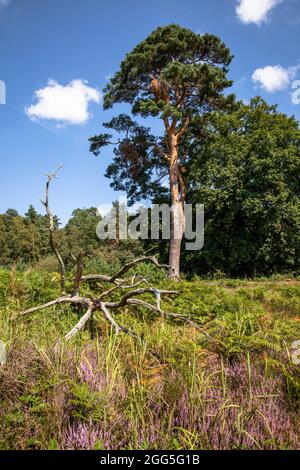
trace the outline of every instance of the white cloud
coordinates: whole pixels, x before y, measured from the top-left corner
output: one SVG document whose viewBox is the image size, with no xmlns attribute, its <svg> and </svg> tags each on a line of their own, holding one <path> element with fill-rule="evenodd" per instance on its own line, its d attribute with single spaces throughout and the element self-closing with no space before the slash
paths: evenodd
<svg viewBox="0 0 300 470">
<path fill-rule="evenodd" d="M 30 106 L 25 109 L 26 114 L 33 120 L 38 119 L 52 120 L 57 121 L 58 126 L 69 124 L 83 124 L 87 122 L 90 116 L 88 107 L 90 102 L 100 103 L 101 93 L 96 89 L 89 86 L 87 81 L 81 80 L 74 80 L 65 86 L 61 85 L 53 80 L 49 80 L 47 86 L 35 92 L 37 103 Z"/>
<path fill-rule="evenodd" d="M 261 68 L 255 70 L 252 76 L 252 80 L 262 88 L 271 93 L 274 92 L 286 89 L 290 84 L 300 66 L 285 68 L 280 65 L 275 66 L 268 66 Z"/>
<path fill-rule="evenodd" d="M 9 4 L 10 0 L 0 0 L 0 9 L 5 7 Z"/>
<path fill-rule="evenodd" d="M 267 20 L 267 16 L 271 9 L 283 1 L 284 0 L 239 0 L 239 3 L 236 8 L 236 12 L 240 20 L 245 23 L 254 23 L 259 24 Z"/>
</svg>

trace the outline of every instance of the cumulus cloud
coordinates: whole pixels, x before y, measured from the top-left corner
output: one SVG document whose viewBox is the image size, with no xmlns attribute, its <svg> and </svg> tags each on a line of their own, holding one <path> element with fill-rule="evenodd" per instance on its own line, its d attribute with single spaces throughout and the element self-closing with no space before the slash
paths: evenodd
<svg viewBox="0 0 300 470">
<path fill-rule="evenodd" d="M 271 93 L 274 92 L 283 90 L 287 88 L 295 77 L 296 73 L 300 66 L 285 68 L 280 65 L 275 66 L 268 66 L 261 68 L 256 69 L 252 76 L 252 80 L 262 88 Z"/>
<path fill-rule="evenodd" d="M 271 9 L 283 1 L 284 0 L 239 0 L 239 3 L 236 8 L 236 12 L 238 17 L 242 22 L 247 23 L 254 23 L 259 24 L 267 20 L 268 13 L 272 10 Z"/>
<path fill-rule="evenodd" d="M 74 80 L 64 86 L 53 80 L 49 80 L 47 86 L 36 91 L 35 95 L 37 102 L 33 104 L 25 109 L 26 114 L 32 119 L 52 120 L 57 122 L 58 126 L 67 124 L 74 125 L 83 124 L 87 122 L 90 116 L 89 107 L 90 102 L 100 103 L 101 93 L 96 89 L 89 86 L 87 81 L 81 80 Z"/>
</svg>

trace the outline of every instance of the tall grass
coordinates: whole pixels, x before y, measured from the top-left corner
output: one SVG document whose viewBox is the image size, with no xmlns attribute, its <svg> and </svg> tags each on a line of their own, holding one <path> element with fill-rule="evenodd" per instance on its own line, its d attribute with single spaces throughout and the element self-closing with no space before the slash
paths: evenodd
<svg viewBox="0 0 300 470">
<path fill-rule="evenodd" d="M 55 274 L 40 274 L 33 271 L 21 273 L 2 271 L 0 275 L 0 339 L 8 344 L 8 362 L 0 370 L 0 449 L 17 449 L 300 449 L 299 430 L 300 377 L 299 367 L 290 362 L 289 348 L 293 340 L 300 339 L 300 288 L 296 281 L 293 285 L 284 281 L 236 282 L 235 286 L 204 281 L 183 282 L 176 286 L 180 292 L 179 297 L 165 301 L 164 309 L 187 314 L 203 327 L 202 332 L 185 325 L 158 318 L 141 309 L 119 311 L 120 321 L 137 332 L 139 340 L 123 335 L 115 336 L 104 320 L 93 324 L 70 344 L 62 344 L 54 349 L 55 342 L 69 328 L 80 313 L 66 307 L 40 312 L 21 322 L 16 315 L 17 310 L 54 298 L 57 293 L 57 278 Z M 160 286 L 169 286 L 170 282 L 160 278 Z"/>
</svg>

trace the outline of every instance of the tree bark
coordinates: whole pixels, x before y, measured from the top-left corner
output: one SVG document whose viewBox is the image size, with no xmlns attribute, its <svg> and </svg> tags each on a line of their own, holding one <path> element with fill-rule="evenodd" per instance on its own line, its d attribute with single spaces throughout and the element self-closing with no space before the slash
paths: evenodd
<svg viewBox="0 0 300 470">
<path fill-rule="evenodd" d="M 181 196 L 180 184 L 178 176 L 179 172 L 178 163 L 178 138 L 174 133 L 170 137 L 171 154 L 170 163 L 170 188 L 171 200 L 170 235 L 169 258 L 169 277 L 172 278 L 178 279 L 180 274 L 180 263 L 181 245 L 185 226 L 184 207 L 184 202 Z"/>
<path fill-rule="evenodd" d="M 169 277 L 174 279 L 178 279 L 180 275 L 180 262 L 181 244 L 182 240 L 180 239 L 175 239 L 171 237 L 170 241 L 169 252 L 169 263 L 171 267 L 169 271 Z M 171 225 L 171 231 L 172 229 L 172 223 Z"/>
<path fill-rule="evenodd" d="M 142 262 L 146 261 L 150 262 L 159 268 L 168 269 L 169 266 L 160 264 L 155 257 L 144 256 L 124 265 L 119 272 L 111 276 L 98 275 L 82 277 L 78 282 L 79 276 L 80 266 L 74 277 L 74 285 L 80 289 L 81 281 L 100 278 L 105 281 L 114 285 L 109 289 L 101 292 L 98 298 L 90 297 L 73 296 L 69 295 L 55 299 L 45 304 L 34 307 L 22 312 L 20 316 L 25 316 L 57 305 L 64 304 L 82 306 L 87 309 L 77 323 L 64 337 L 65 341 L 69 341 L 79 332 L 84 329 L 89 321 L 93 318 L 96 312 L 102 311 L 106 320 L 114 327 L 116 333 L 123 332 L 130 335 L 135 339 L 140 339 L 137 335 L 126 327 L 117 323 L 111 310 L 117 311 L 121 308 L 128 306 L 133 306 L 148 309 L 158 314 L 163 318 L 170 318 L 187 323 L 198 329 L 209 338 L 212 339 L 205 331 L 190 318 L 176 313 L 166 312 L 161 309 L 161 296 L 178 294 L 178 291 L 162 290 L 150 286 L 145 278 L 127 285 L 128 279 L 124 278 L 117 279 L 120 274 L 123 275 L 133 267 Z M 152 294 L 156 297 L 156 305 L 150 303 L 142 299 L 137 297 L 147 293 Z M 117 301 L 111 296 L 117 289 L 130 291 L 123 294 Z M 137 286 L 144 283 L 149 286 L 136 289 Z M 60 341 L 59 341 L 54 349 L 56 351 Z"/>
<path fill-rule="evenodd" d="M 48 175 L 47 174 L 48 179 L 46 185 L 46 196 L 45 201 L 41 201 L 44 206 L 45 206 L 48 218 L 49 224 L 49 238 L 50 246 L 52 250 L 58 261 L 60 267 L 61 283 L 61 291 L 64 292 L 65 290 L 66 275 L 64 262 L 60 253 L 56 245 L 54 237 L 55 227 L 54 218 L 49 205 L 49 189 L 52 179 L 57 177 L 57 172 L 62 168 L 62 164 L 56 168 L 54 172 Z"/>
</svg>

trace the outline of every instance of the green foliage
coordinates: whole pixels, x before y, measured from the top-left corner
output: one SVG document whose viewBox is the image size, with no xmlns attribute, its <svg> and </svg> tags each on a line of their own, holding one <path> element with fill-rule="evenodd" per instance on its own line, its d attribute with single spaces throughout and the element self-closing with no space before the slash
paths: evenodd
<svg viewBox="0 0 300 470">
<path fill-rule="evenodd" d="M 300 266 L 299 139 L 299 126 L 294 117 L 288 117 L 258 97 L 249 104 L 235 103 L 232 96 L 223 97 L 223 90 L 231 84 L 226 75 L 232 56 L 219 38 L 206 34 L 201 36 L 177 25 L 170 25 L 156 30 L 127 54 L 118 71 L 106 87 L 104 105 L 108 108 L 119 102 L 130 103 L 133 113 L 145 117 L 160 117 L 166 129 L 159 135 L 153 135 L 150 128 L 141 125 L 123 113 L 105 125 L 113 134 L 101 134 L 90 139 L 92 152 L 98 156 L 104 146 L 114 142 L 114 157 L 106 172 L 115 189 L 127 192 L 131 203 L 143 198 L 157 202 L 167 202 L 170 193 L 160 182 L 169 175 L 168 162 L 165 157 L 170 150 L 168 130 L 173 124 L 177 133 L 184 128 L 184 123 L 189 123 L 178 146 L 179 165 L 188 190 L 187 202 L 205 204 L 205 244 L 201 252 L 185 252 L 182 258 L 182 270 L 190 275 L 222 272 L 228 276 L 252 276 L 286 272 L 299 273 Z M 165 243 L 160 243 L 161 253 L 165 253 Z M 186 97 L 176 104 L 178 96 Z"/>
<path fill-rule="evenodd" d="M 151 127 L 144 127 L 124 113 L 103 124 L 112 134 L 103 133 L 90 138 L 90 150 L 96 155 L 100 154 L 104 146 L 114 144 L 114 161 L 108 166 L 106 174 L 112 181 L 111 186 L 118 190 L 126 191 L 130 201 L 135 202 L 140 199 L 161 200 L 168 198 L 168 192 L 161 183 L 162 178 L 169 175 L 168 162 L 164 155 L 170 155 L 170 132 L 179 134 L 188 123 L 192 123 L 198 116 L 206 113 L 210 110 L 225 108 L 233 102 L 233 96 L 223 96 L 223 91 L 233 83 L 227 77 L 228 67 L 232 58 L 229 50 L 219 38 L 210 34 L 200 35 L 178 25 L 173 24 L 158 28 L 126 55 L 120 65 L 120 69 L 111 79 L 104 91 L 104 109 L 110 108 L 116 103 L 129 103 L 133 114 L 144 118 L 156 117 L 162 121 L 164 128 L 163 133 L 151 132 Z M 187 158 L 185 145 L 181 145 L 179 137 L 178 154 L 181 167 L 185 165 Z"/>
<path fill-rule="evenodd" d="M 113 161 L 107 168 L 105 176 L 112 179 L 111 186 L 118 191 L 126 191 L 129 203 L 133 203 L 146 197 L 149 199 L 155 198 L 158 194 L 161 196 L 167 194 L 167 190 L 161 186 L 155 175 L 159 178 L 167 171 L 166 163 L 161 161 L 161 156 L 157 150 L 157 139 L 150 133 L 150 129 L 139 124 L 124 113 L 112 119 L 109 123 L 104 123 L 104 127 L 122 136 L 122 138 L 114 149 L 114 157 Z M 100 154 L 102 147 L 110 144 L 113 136 L 104 134 L 95 136 L 90 139 L 91 144 L 90 149 L 96 156 Z M 108 138 L 104 141 L 104 135 Z"/>
<path fill-rule="evenodd" d="M 92 420 L 97 421 L 103 419 L 103 409 L 105 398 L 98 392 L 93 391 L 89 388 L 87 384 L 83 383 L 79 384 L 75 382 L 71 386 L 70 390 L 71 394 L 70 403 L 72 406 L 72 416 L 80 419 L 86 421 Z"/>
<path fill-rule="evenodd" d="M 68 271 L 72 271 L 74 264 L 70 255 L 76 256 L 79 252 L 83 251 L 85 255 L 85 267 L 88 272 L 104 272 L 109 274 L 118 270 L 122 262 L 142 254 L 143 250 L 142 244 L 138 241 L 132 240 L 115 242 L 110 240 L 105 243 L 98 239 L 96 232 L 97 225 L 101 219 L 97 212 L 96 208 L 75 209 L 65 227 L 59 227 L 58 222 L 55 237 L 56 243 L 67 267 Z M 36 270 L 48 273 L 55 273 L 58 268 L 57 259 L 50 250 L 49 241 L 48 223 L 47 216 L 39 215 L 31 205 L 25 216 L 21 216 L 11 209 L 0 215 L 0 266 L 7 267 L 15 266 L 17 272 L 29 270 L 32 266 Z"/>
<path fill-rule="evenodd" d="M 46 216 L 39 215 L 31 205 L 26 215 L 23 217 L 13 210 L 7 210 L 5 214 L 0 214 L 0 265 L 5 266 L 11 266 L 17 262 L 21 262 L 25 264 L 34 262 L 50 253 L 48 230 L 48 224 Z"/>
<path fill-rule="evenodd" d="M 299 196 L 300 176 L 300 133 L 297 121 L 279 112 L 275 106 L 269 106 L 260 98 L 256 98 L 248 105 L 239 102 L 234 111 L 227 113 L 214 113 L 208 116 L 204 127 L 199 125 L 199 141 L 193 141 L 190 171 L 193 179 L 193 188 L 190 194 L 190 201 L 205 204 L 205 246 L 199 253 L 187 253 L 185 259 L 185 269 L 200 273 L 219 270 L 234 276 L 267 274 L 286 271 L 299 272 L 300 262 L 300 201 Z"/>
<path fill-rule="evenodd" d="M 0 274 L 0 318 L 1 340 L 8 344 L 8 363 L 0 372 L 0 449 L 45 449 L 76 448 L 81 444 L 84 448 L 203 449 L 212 448 L 212 433 L 220 426 L 219 443 L 223 438 L 225 425 L 228 419 L 231 436 L 226 448 L 296 448 L 298 444 L 287 436 L 280 441 L 268 430 L 270 425 L 275 426 L 280 416 L 290 420 L 291 436 L 297 434 L 297 420 L 299 408 L 299 379 L 298 366 L 291 364 L 289 350 L 292 342 L 300 337 L 299 309 L 300 297 L 299 281 L 286 279 L 249 281 L 224 279 L 175 283 L 161 277 L 156 280 L 158 287 L 173 289 L 175 285 L 180 295 L 162 299 L 162 309 L 188 315 L 202 327 L 200 331 L 188 325 L 160 318 L 140 308 L 129 310 L 125 308 L 116 314 L 119 322 L 137 332 L 140 339 L 136 341 L 127 335 L 115 336 L 104 321 L 98 324 L 95 338 L 91 338 L 89 332 L 82 332 L 72 343 L 53 350 L 57 341 L 81 314 L 71 307 L 59 307 L 36 313 L 24 321 L 16 320 L 16 312 L 27 306 L 32 306 L 58 296 L 59 279 L 57 275 L 32 271 L 28 273 L 2 270 Z M 240 444 L 248 425 L 263 432 L 263 438 L 258 438 L 257 443 Z M 267 406 L 271 399 L 270 415 L 260 416 L 260 406 Z M 211 421 L 206 437 L 200 432 L 209 416 Z M 266 391 L 262 394 L 259 387 L 262 379 L 266 384 Z M 262 371 L 257 380 L 254 373 L 257 368 Z M 276 406 L 280 406 L 280 414 L 274 415 Z M 237 376 L 234 372 L 236 365 L 240 368 Z M 142 265 L 142 271 L 145 276 L 147 267 Z M 232 367 L 233 376 L 227 376 Z M 234 420 L 231 411 L 237 411 Z"/>
<path fill-rule="evenodd" d="M 71 253 L 75 254 L 83 250 L 87 255 L 91 255 L 100 245 L 100 241 L 97 237 L 96 232 L 96 228 L 101 218 L 97 213 L 97 208 L 86 208 L 84 209 L 77 209 L 73 211 L 72 215 L 63 230 L 63 240 L 64 246 L 61 248 L 66 257 Z"/>
<path fill-rule="evenodd" d="M 232 83 L 226 77 L 227 67 L 230 63 L 232 58 L 229 51 L 218 37 L 209 34 L 199 35 L 188 29 L 173 24 L 163 27 L 159 27 L 154 31 L 143 41 L 134 48 L 121 63 L 120 69 L 111 80 L 105 90 L 104 107 L 108 108 L 118 102 L 126 102 L 131 104 L 134 113 L 140 113 L 144 115 L 157 115 L 161 113 L 169 115 L 180 112 L 184 115 L 191 114 L 206 105 L 213 105 L 214 100 L 221 99 L 221 92 Z M 153 92 L 150 81 L 156 77 L 172 89 L 181 87 L 189 91 L 181 107 L 176 106 L 176 101 L 171 101 L 167 106 L 164 99 L 158 102 L 153 100 Z"/>
</svg>

